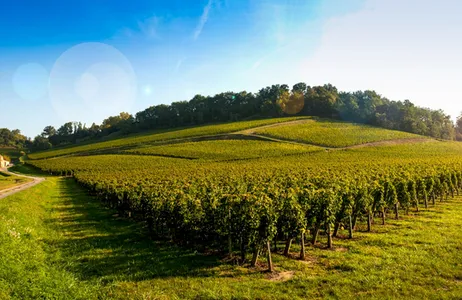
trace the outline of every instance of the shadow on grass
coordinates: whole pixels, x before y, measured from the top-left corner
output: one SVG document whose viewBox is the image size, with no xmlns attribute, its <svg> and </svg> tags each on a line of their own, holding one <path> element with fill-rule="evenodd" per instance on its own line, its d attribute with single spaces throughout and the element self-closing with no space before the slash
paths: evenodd
<svg viewBox="0 0 462 300">
<path fill-rule="evenodd" d="M 49 222 L 60 232 L 66 232 L 56 241 L 49 241 L 63 253 L 63 262 L 68 270 L 74 273 L 82 280 L 100 280 L 104 283 L 115 281 L 138 281 L 161 277 L 185 276 L 190 277 L 204 277 L 214 275 L 213 267 L 220 264 L 219 258 L 215 256 L 198 254 L 191 250 L 181 248 L 165 242 L 156 242 L 149 239 L 147 230 L 141 222 L 116 217 L 115 211 L 103 207 L 99 201 L 91 197 L 70 178 L 61 178 L 59 184 L 61 188 L 61 199 L 54 199 L 52 210 L 59 216 Z"/>
<path fill-rule="evenodd" d="M 41 176 L 45 176 L 50 175 L 46 173 L 37 168 L 33 167 L 32 165 L 24 164 L 16 164 L 7 170 L 11 171 L 10 172 L 20 173 L 18 174 L 27 175 L 36 176 L 34 175 Z"/>
</svg>

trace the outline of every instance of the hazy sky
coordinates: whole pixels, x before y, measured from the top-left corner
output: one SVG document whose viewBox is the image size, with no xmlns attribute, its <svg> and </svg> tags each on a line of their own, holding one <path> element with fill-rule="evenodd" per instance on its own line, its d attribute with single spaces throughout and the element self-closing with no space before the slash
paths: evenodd
<svg viewBox="0 0 462 300">
<path fill-rule="evenodd" d="M 456 0 L 199 0 L 132 0 L 68 1 L 0 0 L 0 127 L 17 128 L 30 137 L 39 134 L 46 125 L 61 126 L 65 121 L 100 122 L 106 117 L 124 111 L 135 113 L 152 105 L 190 99 L 196 94 L 211 95 L 224 91 L 257 91 L 261 87 L 278 83 L 292 84 L 303 81 L 310 85 L 330 83 L 345 91 L 372 89 L 393 100 L 408 99 L 420 106 L 442 109 L 455 117 L 462 109 L 458 91 L 462 78 L 462 1 Z"/>
</svg>

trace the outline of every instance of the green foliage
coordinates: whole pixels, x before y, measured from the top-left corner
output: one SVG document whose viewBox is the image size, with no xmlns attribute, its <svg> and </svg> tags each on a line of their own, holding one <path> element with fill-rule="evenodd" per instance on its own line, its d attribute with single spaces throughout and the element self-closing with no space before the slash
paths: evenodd
<svg viewBox="0 0 462 300">
<path fill-rule="evenodd" d="M 27 138 L 25 136 L 21 134 L 20 130 L 16 129 L 14 130 L 10 130 L 6 128 L 0 128 L 0 147 L 7 147 L 22 148 L 25 146 Z"/>
<path fill-rule="evenodd" d="M 433 224 L 440 213 L 422 222 L 434 209 L 460 210 L 460 202 L 447 199 L 461 187 L 462 143 L 430 141 L 424 143 L 303 153 L 276 157 L 277 150 L 257 151 L 262 142 L 244 141 L 240 150 L 236 143 L 233 151 L 245 157 L 255 146 L 254 153 L 243 160 L 231 160 L 236 157 L 222 148 L 231 147 L 225 140 L 149 147 L 177 151 L 182 144 L 189 152 L 193 143 L 206 154 L 195 160 L 132 154 L 112 155 L 73 156 L 28 161 L 32 165 L 54 175 L 70 175 L 92 195 L 122 215 L 144 221 L 146 228 L 137 227 L 128 233 L 127 220 L 108 220 L 114 211 L 97 208 L 98 202 L 89 200 L 72 179 L 51 179 L 35 196 L 27 195 L 28 210 L 54 214 L 48 218 L 28 216 L 32 224 L 44 219 L 53 228 L 65 228 L 52 240 L 43 233 L 30 244 L 0 243 L 0 249 L 10 257 L 25 245 L 22 253 L 32 253 L 23 259 L 15 257 L 17 271 L 11 280 L 0 281 L 4 291 L 18 290 L 18 297 L 30 294 L 32 288 L 51 282 L 51 287 L 33 296 L 53 297 L 68 286 L 70 298 L 85 298 L 89 292 L 129 297 L 135 292 L 145 298 L 155 298 L 158 293 L 187 298 L 206 297 L 206 291 L 217 293 L 215 298 L 248 297 L 306 298 L 308 294 L 315 296 L 306 286 L 317 287 L 317 297 L 346 296 L 357 297 L 360 290 L 368 298 L 372 292 L 379 296 L 409 297 L 415 291 L 432 295 L 458 296 L 457 283 L 460 276 L 457 251 L 460 247 L 459 231 Z M 348 242 L 343 239 L 335 239 L 334 244 L 340 251 L 324 251 L 319 245 L 307 246 L 307 254 L 316 264 L 284 260 L 278 254 L 273 257 L 278 270 L 298 271 L 295 279 L 283 284 L 293 293 L 283 293 L 251 269 L 221 265 L 194 272 L 193 254 L 181 255 L 173 245 L 166 250 L 142 239 L 147 228 L 156 241 L 171 241 L 183 247 L 221 253 L 230 251 L 248 259 L 253 248 L 262 249 L 267 242 L 285 241 L 319 231 L 318 243 L 325 243 L 334 226 L 341 238 L 345 233 L 339 224 L 345 224 L 351 215 L 358 239 Z M 377 216 L 396 208 L 407 210 L 413 215 L 402 215 L 399 221 L 389 220 L 395 229 L 402 235 L 389 236 L 386 227 L 375 226 L 373 231 L 387 233 L 364 235 L 364 219 Z M 412 209 L 426 193 L 439 198 L 438 205 L 415 216 Z M 33 257 L 45 248 L 31 248 L 51 240 L 51 253 L 62 251 L 63 258 L 51 255 L 49 260 Z M 414 283 L 416 279 L 434 287 L 451 287 L 439 292 L 424 290 Z M 452 215 L 451 228 L 458 228 L 459 215 Z M 14 264 L 4 259 L 6 273 L 12 272 Z M 27 270 L 27 260 L 35 259 L 35 270 Z M 54 190 L 51 185 L 59 180 L 68 183 Z M 44 210 L 40 204 L 55 202 L 55 207 Z M 451 254 L 437 259 L 435 255 L 440 250 Z M 68 239 L 64 246 L 54 241 L 62 238 Z M 169 254 L 174 263 L 166 263 L 164 256 Z M 403 288 L 394 291 L 398 279 Z M 185 288 L 191 285 L 197 285 L 195 291 Z M 67 272 L 76 272 L 78 281 Z M 299 250 L 297 240 L 293 246 L 295 252 Z M 55 274 L 46 279 L 39 274 Z M 24 214 L 19 208 L 22 203 L 12 208 Z M 24 233 L 22 226 L 14 232 Z M 330 288 L 328 293 L 318 287 Z M 213 156 L 216 150 L 220 161 Z M 448 236 L 434 236 L 437 232 Z M 252 292 L 244 291 L 251 285 Z M 435 240 L 442 244 L 432 245 Z M 71 200 L 74 194 L 78 201 Z M 329 286 L 321 281 L 328 280 Z"/>
<path fill-rule="evenodd" d="M 390 226 L 377 226 L 373 234 L 357 231 L 355 240 L 335 239 L 337 251 L 327 251 L 321 247 L 307 246 L 307 261 L 301 261 L 279 255 L 273 255 L 277 273 L 291 275 L 279 282 L 277 275 L 271 276 L 261 272 L 261 268 L 251 269 L 224 262 L 220 256 L 202 254 L 190 249 L 146 238 L 146 229 L 142 223 L 118 217 L 114 210 L 104 208 L 71 179 L 51 177 L 38 186 L 0 201 L 0 299 L 194 299 L 300 299 L 315 298 L 368 299 L 460 299 L 462 294 L 460 283 L 461 273 L 460 263 L 462 207 L 460 198 L 443 203 L 427 211 L 415 215 L 405 216 L 399 221 L 389 220 Z M 293 252 L 299 251 L 298 245 L 294 243 Z M 319 241 L 324 242 L 326 237 L 321 236 Z"/>
<path fill-rule="evenodd" d="M 399 207 L 407 211 L 418 204 L 418 188 L 416 182 L 435 182 L 435 195 L 446 199 L 462 182 L 454 179 L 460 176 L 462 165 L 460 158 L 461 145 L 456 143 L 429 142 L 420 144 L 385 147 L 383 153 L 374 148 L 327 152 L 323 151 L 274 158 L 262 153 L 260 159 L 214 162 L 206 159 L 190 160 L 149 156 L 125 155 L 111 155 L 68 157 L 30 161 L 29 163 L 49 173 L 60 175 L 73 175 L 76 180 L 109 205 L 116 208 L 123 214 L 147 220 L 151 230 L 159 237 L 171 239 L 180 244 L 199 244 L 225 251 L 230 239 L 234 249 L 248 250 L 262 245 L 275 237 L 294 238 L 302 232 L 324 228 L 328 231 L 342 222 L 350 214 L 353 218 L 353 228 L 361 218 Z M 210 145 L 205 141 L 202 148 L 206 148 Z M 210 143 L 216 146 L 225 141 Z"/>
</svg>

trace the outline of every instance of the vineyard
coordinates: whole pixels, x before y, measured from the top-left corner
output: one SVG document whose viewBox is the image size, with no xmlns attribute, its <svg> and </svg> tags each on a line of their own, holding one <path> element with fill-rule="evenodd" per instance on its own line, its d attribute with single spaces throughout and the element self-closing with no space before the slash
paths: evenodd
<svg viewBox="0 0 462 300">
<path fill-rule="evenodd" d="M 374 142 L 401 139 L 415 139 L 424 137 L 413 134 L 399 131 L 387 130 L 364 125 L 339 122 L 335 122 L 324 120 L 311 120 L 313 121 L 296 124 L 290 124 L 282 126 L 266 128 L 255 131 L 259 134 L 271 137 L 292 140 L 315 145 L 330 147 L 344 147 Z"/>
<path fill-rule="evenodd" d="M 54 150 L 46 151 L 30 155 L 30 159 L 42 159 L 85 152 L 111 149 L 116 148 L 134 146 L 171 140 L 213 135 L 224 134 L 261 126 L 297 120 L 300 119 L 306 119 L 306 117 L 285 117 L 287 118 L 267 119 L 238 122 L 215 125 L 210 125 L 174 130 L 169 130 L 146 134 L 132 136 L 103 142 Z"/>
<path fill-rule="evenodd" d="M 389 300 L 462 300 L 462 102 L 457 101 L 458 83 L 462 77 L 462 0 L 433 1 L 339 0 L 213 0 L 63 1 L 0 0 L 0 196 L 0 300 Z"/>
<path fill-rule="evenodd" d="M 251 267 L 257 265 L 261 255 L 265 254 L 269 271 L 274 269 L 271 252 L 278 251 L 288 257 L 295 246 L 298 252 L 296 258 L 305 260 L 307 244 L 319 244 L 320 237 L 325 237 L 325 248 L 335 248 L 335 240 L 341 236 L 353 238 L 360 223 L 371 233 L 375 226 L 383 226 L 391 219 L 399 219 L 404 215 L 433 207 L 459 194 L 462 188 L 462 145 L 452 142 L 442 142 L 431 140 L 419 144 L 405 143 L 399 145 L 328 151 L 316 147 L 274 142 L 232 140 L 228 141 L 207 141 L 143 147 L 136 147 L 120 155 L 115 154 L 65 157 L 41 160 L 29 160 L 29 164 L 55 175 L 74 176 L 79 183 L 109 206 L 118 210 L 120 214 L 146 222 L 153 238 L 171 240 L 180 245 L 201 249 L 211 249 L 237 257 L 241 264 L 249 261 Z M 333 133 L 327 135 L 323 124 L 313 122 L 262 129 L 262 133 L 285 139 L 301 140 L 327 146 L 338 147 L 375 141 L 416 137 L 410 134 L 361 127 L 354 138 L 356 125 L 329 125 Z M 46 152 L 30 157 L 41 158 Z M 283 243 L 283 249 L 277 249 Z M 323 137 L 328 143 L 321 141 Z"/>
<path fill-rule="evenodd" d="M 257 158 L 270 157 L 276 157 L 306 153 L 310 152 L 323 151 L 322 148 L 314 146 L 272 142 L 248 140 L 225 140 L 221 141 L 208 141 L 185 143 L 160 146 L 152 146 L 125 151 L 130 154 L 147 155 L 152 155 L 176 157 L 180 157 L 193 159 L 214 160 L 236 160 Z"/>
</svg>

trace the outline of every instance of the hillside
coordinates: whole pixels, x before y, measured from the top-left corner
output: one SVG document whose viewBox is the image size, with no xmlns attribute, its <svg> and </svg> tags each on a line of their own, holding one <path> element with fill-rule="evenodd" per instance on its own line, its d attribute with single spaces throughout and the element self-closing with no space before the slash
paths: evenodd
<svg viewBox="0 0 462 300">
<path fill-rule="evenodd" d="M 125 153 L 144 155 L 167 156 L 193 159 L 216 160 L 233 160 L 257 158 L 268 157 L 276 157 L 299 154 L 324 150 L 319 147 L 306 145 L 302 145 L 254 140 L 237 140 L 221 140 L 203 141 L 183 143 L 177 143 L 169 145 L 165 145 L 142 147 L 130 150 L 126 150 Z"/>
<path fill-rule="evenodd" d="M 250 139 L 263 141 L 284 142 L 293 142 L 306 145 L 338 148 L 365 144 L 373 142 L 409 139 L 410 142 L 424 137 L 404 132 L 385 129 L 365 125 L 342 122 L 332 120 L 302 117 L 291 117 L 287 118 L 280 118 L 238 122 L 232 123 L 194 127 L 164 132 L 136 135 L 108 141 L 39 152 L 30 154 L 29 158 L 34 160 L 67 155 L 92 153 L 96 152 L 115 153 L 121 153 L 152 154 L 190 157 L 197 159 L 197 155 L 188 155 L 188 153 L 178 153 L 174 148 L 181 148 L 181 145 L 165 147 L 165 144 L 192 142 L 207 140 L 221 140 L 225 139 L 236 140 L 246 140 Z M 211 142 L 197 144 L 190 144 L 186 146 L 192 148 L 196 145 L 200 148 L 204 145 L 213 145 L 217 147 L 215 152 L 220 152 L 220 143 L 225 148 L 227 143 Z M 271 145 L 275 149 L 282 146 Z M 264 144 L 254 142 L 255 146 Z M 234 146 L 240 144 L 236 142 Z M 316 148 L 312 147 L 310 151 Z"/>
<path fill-rule="evenodd" d="M 86 152 L 95 151 L 99 151 L 109 149 L 115 149 L 127 147 L 133 147 L 146 144 L 179 139 L 189 139 L 187 138 L 224 134 L 255 127 L 276 123 L 289 121 L 299 119 L 304 117 L 287 117 L 289 118 L 266 119 L 260 120 L 229 123 L 214 125 L 198 126 L 181 129 L 162 131 L 158 133 L 154 133 L 140 134 L 109 141 L 96 143 L 80 146 L 68 147 L 61 149 L 40 152 L 29 155 L 29 158 L 34 159 L 40 159 L 59 156 Z"/>
<path fill-rule="evenodd" d="M 413 133 L 438 139 L 453 140 L 460 137 L 460 126 L 453 123 L 450 116 L 441 111 L 417 106 L 408 100 L 402 101 L 393 101 L 371 90 L 351 92 L 340 92 L 334 85 L 312 86 L 299 82 L 291 88 L 285 84 L 278 84 L 262 88 L 257 93 L 239 92 L 229 92 L 208 96 L 197 95 L 189 101 L 174 102 L 169 105 L 161 104 L 149 107 L 132 115 L 124 111 L 118 115 L 106 117 L 99 125 L 94 123 L 89 127 L 81 122 L 68 122 L 57 128 L 51 125 L 44 127 L 42 133 L 30 141 L 25 141 L 27 148 L 34 151 L 120 137 L 129 133 L 138 133 L 141 137 L 155 132 L 160 133 L 174 132 L 193 126 L 203 127 L 200 131 L 206 131 L 205 127 L 222 122 L 235 122 L 239 120 L 296 116 L 301 117 L 334 118 L 346 121 Z M 170 139 L 166 136 L 159 135 L 160 140 Z M 195 133 L 186 131 L 185 136 L 191 136 Z M 15 143 L 9 137 L 6 142 Z"/>
<path fill-rule="evenodd" d="M 30 295 L 29 287 L 46 286 L 46 295 L 57 295 L 66 290 L 74 298 L 136 298 L 195 299 L 270 298 L 293 299 L 322 298 L 412 298 L 415 294 L 425 298 L 460 298 L 462 275 L 458 249 L 462 249 L 460 236 L 462 176 L 462 143 L 436 140 L 421 136 L 363 125 L 313 118 L 282 118 L 199 127 L 127 137 L 117 140 L 36 153 L 16 170 L 36 173 L 38 168 L 50 177 L 37 187 L 10 197 L 10 207 L 0 203 L 0 209 L 9 220 L 19 219 L 14 225 L 0 225 L 6 233 L 0 249 L 8 258 L 4 263 L 4 269 L 17 270 L 12 278 L 0 283 L 24 296 Z M 18 236 L 27 236 L 23 243 L 17 243 Z M 35 269 L 29 269 L 33 256 Z M 17 258 L 16 252 L 28 253 Z"/>
<path fill-rule="evenodd" d="M 304 122 L 286 125 L 282 122 L 281 126 L 267 126 L 263 128 L 256 128 L 253 132 L 255 134 L 267 136 L 279 139 L 294 141 L 309 144 L 328 147 L 338 148 L 358 145 L 376 142 L 406 139 L 418 139 L 423 137 L 418 135 L 400 131 L 389 130 L 370 126 L 345 122 L 336 122 L 325 119 L 320 120 L 308 120 Z"/>
</svg>

